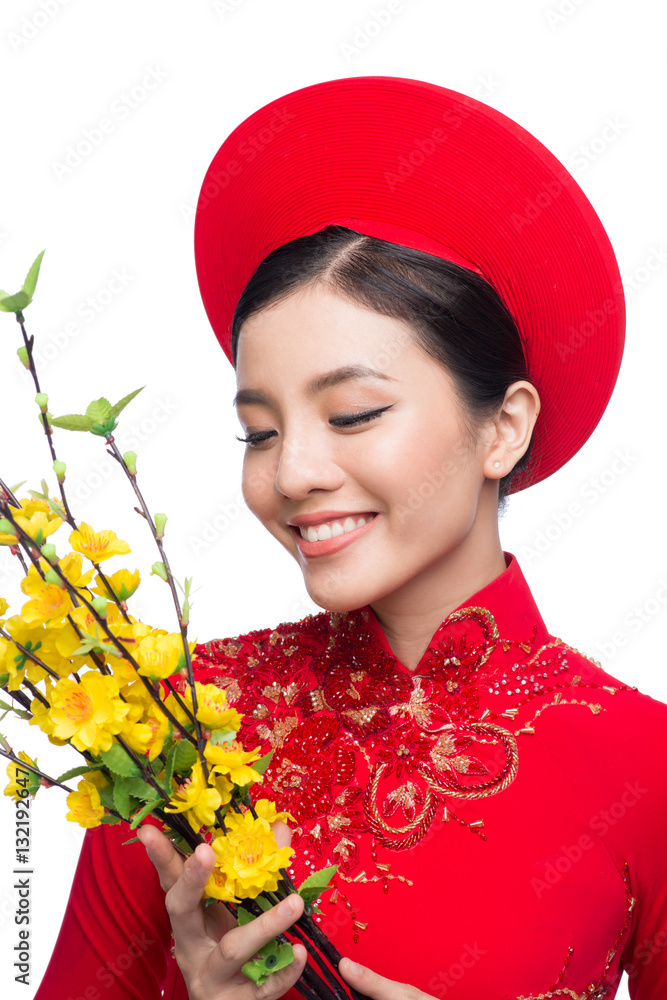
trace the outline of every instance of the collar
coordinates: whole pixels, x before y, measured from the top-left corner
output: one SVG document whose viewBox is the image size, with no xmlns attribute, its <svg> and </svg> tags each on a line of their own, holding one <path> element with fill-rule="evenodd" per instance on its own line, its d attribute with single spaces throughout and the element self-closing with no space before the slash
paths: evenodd
<svg viewBox="0 0 667 1000">
<path fill-rule="evenodd" d="M 544 622 L 516 557 L 512 553 L 503 551 L 507 569 L 452 611 L 435 631 L 415 671 L 408 671 L 395 655 L 370 604 L 344 615 L 351 628 L 363 625 L 378 647 L 393 660 L 395 668 L 415 675 L 427 675 L 444 667 L 479 667 L 492 656 L 493 666 L 504 666 L 519 662 L 553 639 Z"/>
</svg>

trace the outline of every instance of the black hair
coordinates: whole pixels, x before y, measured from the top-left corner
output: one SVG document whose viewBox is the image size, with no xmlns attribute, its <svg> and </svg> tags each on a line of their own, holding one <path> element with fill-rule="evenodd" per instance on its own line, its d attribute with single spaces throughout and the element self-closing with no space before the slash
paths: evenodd
<svg viewBox="0 0 667 1000">
<path fill-rule="evenodd" d="M 494 288 L 476 273 L 439 257 L 363 234 L 339 225 L 330 225 L 313 234 L 297 238 L 277 247 L 261 262 L 249 280 L 237 304 L 232 323 L 231 351 L 234 368 L 237 360 L 238 340 L 243 322 L 257 312 L 279 302 L 295 290 L 320 282 L 351 300 L 385 315 L 406 321 L 413 330 L 417 344 L 448 370 L 460 401 L 468 431 L 473 436 L 476 422 L 497 414 L 509 385 L 518 380 L 530 380 L 521 338 L 513 318 Z M 534 440 L 512 470 L 499 481 L 499 514 L 504 511 L 511 481 L 528 465 Z"/>
</svg>

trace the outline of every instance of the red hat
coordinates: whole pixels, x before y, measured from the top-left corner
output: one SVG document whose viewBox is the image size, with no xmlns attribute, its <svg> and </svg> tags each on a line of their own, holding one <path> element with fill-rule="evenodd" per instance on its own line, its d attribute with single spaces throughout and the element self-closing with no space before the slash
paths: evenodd
<svg viewBox="0 0 667 1000">
<path fill-rule="evenodd" d="M 543 404 L 533 433 L 533 450 L 527 467 L 518 473 L 509 490 L 513 493 L 547 477 L 568 461 L 587 440 L 603 414 L 617 378 L 624 344 L 625 312 L 622 284 L 612 246 L 594 209 L 566 168 L 532 135 L 498 111 L 470 97 L 424 81 L 386 76 L 361 76 L 326 81 L 288 93 L 252 113 L 227 138 L 214 157 L 202 184 L 195 221 L 195 258 L 201 294 L 212 328 L 231 362 L 231 321 L 242 291 L 260 262 L 279 245 L 334 224 L 443 258 L 478 272 L 495 288 L 512 315 L 520 333 L 530 376 Z"/>
</svg>

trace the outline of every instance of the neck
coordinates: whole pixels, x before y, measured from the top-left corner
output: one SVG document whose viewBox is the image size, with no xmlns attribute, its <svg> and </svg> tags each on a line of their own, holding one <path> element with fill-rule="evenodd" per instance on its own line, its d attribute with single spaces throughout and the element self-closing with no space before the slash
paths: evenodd
<svg viewBox="0 0 667 1000">
<path fill-rule="evenodd" d="M 494 544 L 476 547 L 469 543 L 470 535 L 444 558 L 397 590 L 370 605 L 378 620 L 393 653 L 408 670 L 416 670 L 435 632 L 445 618 L 475 593 L 487 585 L 507 568 L 497 531 Z"/>
</svg>

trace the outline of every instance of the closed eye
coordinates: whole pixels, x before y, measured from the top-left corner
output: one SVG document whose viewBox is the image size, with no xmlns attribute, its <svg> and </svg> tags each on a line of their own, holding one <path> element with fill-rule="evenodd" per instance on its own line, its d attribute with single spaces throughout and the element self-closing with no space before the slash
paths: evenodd
<svg viewBox="0 0 667 1000">
<path fill-rule="evenodd" d="M 380 409 L 359 414 L 346 415 L 330 419 L 331 424 L 338 427 L 346 427 L 358 425 L 372 420 L 377 418 L 386 410 L 390 409 L 393 404 L 390 404 Z M 254 432 L 243 438 L 236 436 L 237 440 L 250 446 L 253 447 L 262 442 L 275 435 L 276 431 L 269 431 L 265 432 Z"/>
</svg>

